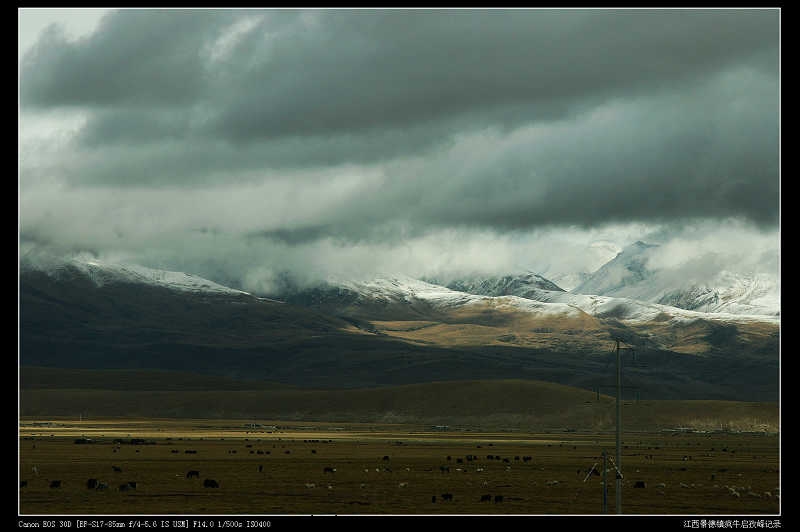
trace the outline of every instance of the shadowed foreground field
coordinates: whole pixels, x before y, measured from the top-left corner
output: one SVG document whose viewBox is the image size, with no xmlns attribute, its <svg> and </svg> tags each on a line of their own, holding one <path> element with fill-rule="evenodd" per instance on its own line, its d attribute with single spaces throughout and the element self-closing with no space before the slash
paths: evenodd
<svg viewBox="0 0 800 532">
<path fill-rule="evenodd" d="M 21 419 L 20 424 L 20 480 L 28 483 L 20 489 L 20 514 L 107 514 L 229 514 L 267 515 L 290 514 L 601 514 L 602 476 L 586 475 L 595 463 L 599 466 L 603 449 L 614 455 L 614 433 L 555 433 L 441 431 L 429 426 L 260 421 L 258 427 L 248 427 L 243 420 L 179 420 L 117 419 L 79 421 L 72 419 Z M 637 514 L 774 515 L 779 513 L 779 440 L 777 434 L 644 432 L 625 434 L 623 442 L 623 512 Z M 609 473 L 608 505 L 613 514 L 615 499 L 613 473 Z M 104 491 L 86 487 L 89 478 L 109 485 Z M 217 480 L 219 487 L 204 487 L 205 479 Z M 53 480 L 61 480 L 60 487 L 50 487 Z M 198 471 L 198 475 L 187 478 L 188 471 Z"/>
</svg>

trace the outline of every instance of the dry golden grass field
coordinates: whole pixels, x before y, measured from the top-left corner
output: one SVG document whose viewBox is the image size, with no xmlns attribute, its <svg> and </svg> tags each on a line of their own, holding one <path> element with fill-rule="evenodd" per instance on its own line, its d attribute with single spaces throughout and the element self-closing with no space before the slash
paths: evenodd
<svg viewBox="0 0 800 532">
<path fill-rule="evenodd" d="M 194 420 L 114 419 L 88 421 L 22 418 L 19 429 L 19 479 L 28 483 L 18 491 L 20 515 L 164 515 L 298 515 L 321 514 L 355 515 L 464 514 L 553 515 L 601 513 L 602 477 L 586 474 L 600 460 L 603 449 L 614 455 L 614 433 L 553 432 L 549 433 L 446 431 L 429 426 L 260 421 L 261 427 L 246 427 L 244 420 Z M 632 514 L 779 515 L 779 437 L 775 434 L 649 432 L 628 432 L 623 438 L 623 512 Z M 614 513 L 614 479 L 609 473 L 608 510 Z M 106 491 L 86 488 L 90 478 L 109 484 Z M 217 480 L 219 488 L 204 487 L 205 478 Z M 200 472 L 198 478 L 186 478 L 190 469 Z M 135 481 L 135 490 L 119 487 Z M 61 487 L 50 487 L 52 480 L 61 480 Z M 442 494 L 452 494 L 452 500 L 443 500 Z M 75 443 L 85 436 L 91 443 Z"/>
</svg>

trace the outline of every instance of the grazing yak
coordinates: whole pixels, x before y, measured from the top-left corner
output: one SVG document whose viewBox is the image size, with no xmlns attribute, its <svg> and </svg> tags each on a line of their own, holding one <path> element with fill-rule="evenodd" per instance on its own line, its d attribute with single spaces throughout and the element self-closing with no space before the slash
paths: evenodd
<svg viewBox="0 0 800 532">
<path fill-rule="evenodd" d="M 204 487 L 209 488 L 219 488 L 219 484 L 216 480 L 208 478 L 204 480 Z"/>
<path fill-rule="evenodd" d="M 50 483 L 49 487 L 52 488 L 60 488 L 61 486 L 61 480 L 52 480 Z"/>
<path fill-rule="evenodd" d="M 98 482 L 98 480 L 94 478 L 91 478 L 87 480 L 87 489 L 96 489 Z"/>
<path fill-rule="evenodd" d="M 199 478 L 199 471 L 195 470 L 191 470 L 187 472 L 186 477 L 187 479 L 194 478 Z"/>
<path fill-rule="evenodd" d="M 120 485 L 118 489 L 121 492 L 125 491 L 134 490 L 137 488 L 137 482 L 132 481 Z"/>
</svg>

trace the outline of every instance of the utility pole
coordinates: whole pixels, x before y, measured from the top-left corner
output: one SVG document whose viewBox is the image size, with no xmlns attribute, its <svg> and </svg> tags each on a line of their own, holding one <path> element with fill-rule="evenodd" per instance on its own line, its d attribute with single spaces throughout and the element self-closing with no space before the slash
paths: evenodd
<svg viewBox="0 0 800 532">
<path fill-rule="evenodd" d="M 619 339 L 616 340 L 617 386 L 616 409 L 616 472 L 615 476 L 616 480 L 616 487 L 615 491 L 616 497 L 616 513 L 621 515 L 622 511 L 621 507 L 622 501 L 622 487 L 621 483 L 622 479 L 621 448 L 621 412 L 622 376 L 621 357 L 620 352 Z"/>
<path fill-rule="evenodd" d="M 602 498 L 602 514 L 608 514 L 607 495 L 607 454 L 605 448 L 602 454 L 603 460 L 603 464 L 602 483 L 603 487 Z"/>
</svg>

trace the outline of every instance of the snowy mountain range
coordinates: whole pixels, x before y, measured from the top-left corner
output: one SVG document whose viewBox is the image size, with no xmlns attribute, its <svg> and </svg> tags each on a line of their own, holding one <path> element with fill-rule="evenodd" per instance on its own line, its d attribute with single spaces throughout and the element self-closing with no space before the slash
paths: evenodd
<svg viewBox="0 0 800 532">
<path fill-rule="evenodd" d="M 567 315 L 580 311 L 593 316 L 614 316 L 620 319 L 640 322 L 666 316 L 681 320 L 706 319 L 743 321 L 761 320 L 777 323 L 780 317 L 778 284 L 766 274 L 747 277 L 723 271 L 719 273 L 716 286 L 690 284 L 685 286 L 676 286 L 667 282 L 672 278 L 646 267 L 647 252 L 657 247 L 638 242 L 624 250 L 571 292 L 567 292 L 541 275 L 530 272 L 515 276 L 489 277 L 471 277 L 454 280 L 444 286 L 397 274 L 389 274 L 365 280 L 331 278 L 313 287 L 261 299 L 284 301 L 301 305 L 322 307 L 329 310 L 350 306 L 362 310 L 361 314 L 375 313 L 384 318 L 397 312 L 403 317 L 422 315 L 431 310 L 446 311 L 490 301 L 524 312 Z M 33 260 L 23 257 L 20 263 L 21 270 L 42 272 L 56 280 L 81 275 L 98 287 L 115 283 L 142 284 L 190 293 L 256 296 L 191 274 L 154 269 L 138 265 L 103 262 L 94 258 L 76 257 L 64 260 Z"/>
<path fill-rule="evenodd" d="M 473 294 L 401 275 L 384 275 L 364 280 L 330 278 L 314 287 L 298 287 L 275 299 L 260 297 L 189 274 L 107 262 L 85 257 L 46 261 L 23 256 L 20 262 L 20 364 L 41 367 L 191 369 L 212 374 L 244 376 L 307 386 L 368 386 L 456 379 L 515 378 L 521 376 L 586 387 L 597 380 L 607 364 L 601 353 L 615 337 L 636 346 L 654 366 L 637 370 L 638 382 L 669 398 L 772 398 L 776 392 L 780 315 L 696 311 L 623 297 L 565 292 L 542 276 L 530 273 L 452 284 L 463 289 L 504 295 Z"/>
</svg>

